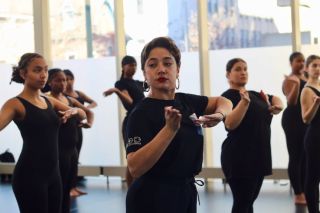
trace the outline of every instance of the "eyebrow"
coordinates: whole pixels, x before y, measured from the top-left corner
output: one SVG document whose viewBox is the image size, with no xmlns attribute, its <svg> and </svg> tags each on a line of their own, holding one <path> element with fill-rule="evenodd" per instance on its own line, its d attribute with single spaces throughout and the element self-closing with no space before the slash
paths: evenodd
<svg viewBox="0 0 320 213">
<path fill-rule="evenodd" d="M 168 59 L 173 60 L 173 58 L 171 57 L 165 57 L 162 59 L 167 60 Z M 153 60 L 157 61 L 159 59 L 155 58 L 150 58 L 149 61 Z"/>
<path fill-rule="evenodd" d="M 41 66 L 35 66 L 35 68 L 44 68 Z M 48 68 L 48 66 L 43 67 L 46 68 Z"/>
</svg>

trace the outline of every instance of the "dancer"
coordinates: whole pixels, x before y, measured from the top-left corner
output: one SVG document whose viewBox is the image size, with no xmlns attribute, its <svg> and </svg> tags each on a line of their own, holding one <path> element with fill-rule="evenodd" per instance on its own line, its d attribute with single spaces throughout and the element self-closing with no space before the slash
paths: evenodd
<svg viewBox="0 0 320 213">
<path fill-rule="evenodd" d="M 75 99 L 83 105 L 85 105 L 85 103 L 89 103 L 89 106 L 85 106 L 89 109 L 95 108 L 98 104 L 84 93 L 83 92 L 74 90 L 74 74 L 69 70 L 64 70 L 65 76 L 66 74 L 67 85 L 64 94 Z M 74 176 L 73 187 L 70 192 L 70 196 L 76 197 L 78 196 L 87 194 L 87 192 L 85 192 L 77 188 L 77 177 L 78 168 Z M 78 134 L 78 141 L 76 147 L 78 154 L 78 160 L 79 162 L 81 147 L 82 147 L 83 137 L 82 127 L 78 126 L 77 130 Z"/>
<path fill-rule="evenodd" d="M 303 55 L 299 52 L 293 52 L 290 57 L 290 62 L 292 69 L 291 75 L 284 77 L 286 78 L 283 83 L 283 91 L 286 96 L 288 104 L 286 109 L 284 110 L 282 120 L 282 124 L 286 137 L 288 153 L 289 153 L 289 159 L 288 172 L 291 184 L 293 188 L 295 195 L 294 203 L 298 204 L 306 204 L 304 193 L 304 189 L 306 169 L 306 159 L 305 152 L 303 147 L 303 143 L 306 132 L 308 128 L 308 125 L 304 124 L 302 119 L 301 110 L 300 98 L 302 89 L 303 89 L 306 83 L 307 79 L 304 74 L 305 59 Z"/>
<path fill-rule="evenodd" d="M 136 80 L 132 80 L 137 68 L 137 64 L 135 59 L 131 56 L 125 56 L 122 60 L 122 74 L 120 80 L 115 83 L 115 88 L 112 88 L 105 92 L 104 93 L 105 96 L 108 96 L 114 93 L 116 93 L 120 99 L 124 107 L 127 111 L 127 114 L 123 121 L 122 128 L 122 132 L 124 143 L 127 143 L 128 140 L 126 136 L 126 130 L 127 122 L 131 112 L 139 101 L 145 98 L 143 86 L 143 82 Z M 127 167 L 125 175 L 126 180 L 128 187 L 132 184 L 133 178 L 129 171 L 128 167 Z"/>
<path fill-rule="evenodd" d="M 202 170 L 203 153 L 203 138 L 201 124 L 205 127 L 213 127 L 230 114 L 232 106 L 230 101 L 222 97 L 212 97 L 200 96 L 182 93 L 175 93 L 175 89 L 178 89 L 180 84 L 179 80 L 181 60 L 181 52 L 170 38 L 160 37 L 154 39 L 145 46 L 141 55 L 142 68 L 145 79 L 151 87 L 148 97 L 139 102 L 129 117 L 127 128 L 128 141 L 126 145 L 128 166 L 132 175 L 136 178 L 128 190 L 126 201 L 126 213 L 133 213 L 183 213 L 196 213 L 197 194 L 195 176 Z M 196 117 L 206 115 L 202 120 Z"/>
<path fill-rule="evenodd" d="M 59 162 L 59 166 L 62 184 L 62 204 L 61 213 L 66 213 L 70 212 L 70 191 L 73 186 L 73 182 L 75 174 L 77 171 L 78 157 L 78 153 L 76 149 L 76 146 L 78 142 L 77 121 L 76 119 L 69 119 L 68 121 L 60 126 L 58 138 Z M 63 103 L 71 107 L 75 106 L 85 111 L 87 117 L 88 123 L 81 122 L 80 126 L 86 128 L 90 128 L 93 122 L 93 114 L 91 111 L 76 100 L 75 99 L 66 97 L 63 93 L 66 88 L 66 76 L 62 70 L 58 69 L 52 69 L 47 73 L 49 73 L 48 80 L 46 86 L 42 90 L 43 93 L 50 91 L 50 96 Z"/>
<path fill-rule="evenodd" d="M 26 53 L 21 58 L 16 68 L 14 66 L 11 81 L 18 83 L 24 84 L 24 89 L 18 96 L 7 101 L 3 106 L 0 112 L 0 132 L 13 120 L 20 130 L 23 141 L 23 148 L 13 173 L 12 187 L 21 213 L 59 213 L 61 206 L 62 189 L 58 163 L 58 134 L 60 122 L 57 113 L 62 115 L 61 122 L 65 123 L 73 116 L 78 115 L 79 120 L 85 119 L 86 116 L 82 109 L 72 108 L 50 97 L 46 97 L 40 96 L 40 90 L 45 86 L 48 76 L 46 62 L 42 56 L 36 53 Z"/>
<path fill-rule="evenodd" d="M 319 133 L 320 125 L 320 111 L 319 107 L 320 103 L 320 83 L 319 79 L 320 73 L 320 56 L 312 55 L 308 57 L 306 64 L 306 69 L 309 77 L 306 85 L 302 92 L 301 96 L 302 116 L 304 122 L 309 125 L 307 132 L 305 136 L 304 145 L 306 153 L 307 163 L 306 181 L 305 188 L 305 195 L 307 203 L 309 213 L 319 213 L 319 192 L 320 170 L 320 161 L 319 157 L 320 149 L 320 137 Z"/>
<path fill-rule="evenodd" d="M 232 213 L 253 213 L 253 204 L 258 196 L 264 177 L 273 173 L 272 172 L 271 147 L 270 142 L 271 133 L 270 126 L 273 115 L 278 114 L 282 111 L 283 107 L 282 101 L 278 97 L 269 95 L 269 96 L 253 91 L 246 91 L 245 87 L 248 81 L 248 74 L 246 61 L 236 58 L 229 61 L 226 66 L 227 78 L 229 79 L 230 89 L 223 93 L 222 96 L 227 98 L 232 101 L 234 109 L 230 115 L 225 121 L 226 130 L 228 131 L 228 135 L 222 146 L 221 163 L 223 171 L 232 191 L 234 201 L 232 211 Z"/>
</svg>

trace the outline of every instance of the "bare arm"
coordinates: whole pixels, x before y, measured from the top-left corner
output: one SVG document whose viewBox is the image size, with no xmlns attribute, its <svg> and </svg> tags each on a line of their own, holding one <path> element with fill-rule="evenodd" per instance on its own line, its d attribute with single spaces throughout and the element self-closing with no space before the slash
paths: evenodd
<svg viewBox="0 0 320 213">
<path fill-rule="evenodd" d="M 16 111 L 14 107 L 14 101 L 15 100 L 11 99 L 5 103 L 1 109 L 0 114 L 0 131 L 1 131 L 14 119 L 16 115 Z"/>
<path fill-rule="evenodd" d="M 299 78 L 293 75 L 294 76 L 285 76 L 286 78 L 283 83 L 283 90 L 286 97 L 287 101 L 289 105 L 296 105 L 298 101 L 299 94 L 299 90 L 300 84 Z"/>
<path fill-rule="evenodd" d="M 97 105 L 98 104 L 84 93 L 79 91 L 78 91 L 84 100 L 86 102 L 90 104 L 86 107 L 90 109 L 92 108 L 95 108 Z"/>
<path fill-rule="evenodd" d="M 85 112 L 87 120 L 87 122 L 90 126 L 91 127 L 93 123 L 94 119 L 94 114 L 91 110 L 84 106 L 79 102 L 75 99 L 74 98 L 70 98 L 70 99 L 75 107 L 77 107 Z"/>
<path fill-rule="evenodd" d="M 67 119 L 73 116 L 77 116 L 80 120 L 82 120 L 86 119 L 86 115 L 84 111 L 82 109 L 78 108 L 72 108 L 63 103 L 59 101 L 54 98 L 50 97 L 47 97 L 48 99 L 51 103 L 55 111 L 61 113 L 59 114 L 64 114 L 63 121 L 65 123 Z"/>
<path fill-rule="evenodd" d="M 120 90 L 116 88 L 113 88 L 103 93 L 105 97 L 106 97 L 114 93 L 116 93 L 122 102 L 128 104 L 132 104 L 133 102 L 133 101 L 129 94 L 127 90 L 124 90 L 120 91 Z"/>
<path fill-rule="evenodd" d="M 283 109 L 284 108 L 283 103 L 279 97 L 275 96 L 273 96 L 271 103 L 272 107 L 271 105 L 268 110 L 272 113 L 269 114 L 274 115 L 279 114 Z"/>
<path fill-rule="evenodd" d="M 180 127 L 181 116 L 178 110 L 175 110 L 170 107 L 166 107 L 165 110 L 166 124 L 164 128 L 157 134 L 155 138 L 143 147 L 138 150 L 139 151 L 133 152 L 128 154 L 127 159 L 128 165 L 130 172 L 134 178 L 138 178 L 149 170 L 157 162 L 164 152 L 173 139 L 177 132 Z"/>
<path fill-rule="evenodd" d="M 226 128 L 230 130 L 234 130 L 235 129 L 239 126 L 243 119 L 246 113 L 250 103 L 250 99 L 247 91 L 243 92 L 240 92 L 241 98 L 241 100 L 228 117 L 226 118 L 225 123 Z"/>
<path fill-rule="evenodd" d="M 304 88 L 301 95 L 301 100 L 302 114 L 302 118 L 304 123 L 308 124 L 312 121 L 318 110 L 319 109 L 320 101 L 319 97 L 315 96 L 314 92 L 310 89 L 308 88 Z"/>
<path fill-rule="evenodd" d="M 207 106 L 204 112 L 204 115 L 210 115 L 219 112 L 226 116 L 229 116 L 232 110 L 232 105 L 231 101 L 223 97 L 209 97 L 209 101 Z"/>
</svg>

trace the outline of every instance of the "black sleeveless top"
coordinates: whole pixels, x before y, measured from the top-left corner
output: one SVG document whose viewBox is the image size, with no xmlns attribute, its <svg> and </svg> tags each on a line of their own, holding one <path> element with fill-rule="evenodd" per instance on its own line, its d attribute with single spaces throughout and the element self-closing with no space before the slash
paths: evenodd
<svg viewBox="0 0 320 213">
<path fill-rule="evenodd" d="M 300 80 L 299 96 L 298 97 L 297 104 L 295 105 L 291 105 L 287 104 L 287 108 L 284 110 L 282 120 L 282 125 L 285 130 L 285 131 L 289 129 L 297 129 L 298 131 L 302 131 L 306 132 L 308 125 L 304 123 L 302 119 L 301 104 L 300 100 L 301 94 L 302 91 L 306 84 L 306 82 L 299 78 Z"/>
<path fill-rule="evenodd" d="M 310 126 L 319 128 L 320 126 L 320 108 L 319 108 L 316 114 L 310 123 Z M 320 97 L 320 92 L 316 89 L 310 86 L 305 86 L 313 90 L 316 94 L 316 95 Z M 319 132 L 317 129 L 316 135 L 318 135 L 313 138 L 319 138 L 320 134 L 319 136 Z"/>
<path fill-rule="evenodd" d="M 74 91 L 78 94 L 78 97 L 76 97 L 68 95 L 65 94 L 65 96 L 74 98 L 75 99 L 78 101 L 83 105 L 85 104 L 85 102 L 83 98 L 78 91 Z"/>
<path fill-rule="evenodd" d="M 78 123 L 74 116 L 73 118 L 68 119 L 66 123 L 60 125 L 59 135 L 58 136 L 59 152 L 64 151 L 73 151 L 74 147 L 75 148 L 78 141 L 78 136 L 77 131 Z M 69 103 L 69 107 L 73 107 L 73 105 L 71 101 L 68 97 L 66 97 Z"/>
<path fill-rule="evenodd" d="M 19 122 L 15 122 L 20 131 L 21 135 L 23 139 L 23 147 L 17 165 L 26 166 L 44 174 L 49 174 L 53 172 L 54 168 L 56 168 L 58 164 L 58 133 L 60 124 L 58 116 L 54 110 L 50 102 L 47 98 L 42 96 L 45 100 L 47 104 L 47 109 L 42 109 L 32 104 L 23 98 L 17 97 L 23 105 L 25 109 L 25 116 L 23 120 Z"/>
</svg>

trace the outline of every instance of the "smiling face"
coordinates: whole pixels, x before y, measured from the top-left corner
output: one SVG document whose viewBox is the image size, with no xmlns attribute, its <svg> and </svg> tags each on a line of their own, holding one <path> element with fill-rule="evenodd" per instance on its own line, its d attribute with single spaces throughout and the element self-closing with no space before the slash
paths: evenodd
<svg viewBox="0 0 320 213">
<path fill-rule="evenodd" d="M 42 58 L 35 58 L 35 59 L 30 62 L 30 63 L 26 68 L 26 70 L 20 70 L 20 76 L 25 79 L 24 85 L 25 83 L 25 85 L 35 89 L 40 89 L 44 88 L 48 78 L 48 67 L 45 60 Z"/>
<path fill-rule="evenodd" d="M 247 65 L 245 62 L 241 61 L 235 63 L 231 69 L 231 71 L 226 73 L 229 80 L 230 84 L 232 84 L 236 85 L 240 87 L 242 87 L 246 85 L 248 81 L 248 76 Z"/>
<path fill-rule="evenodd" d="M 147 58 L 143 71 L 144 76 L 152 90 L 157 90 L 170 91 L 175 90 L 176 86 L 176 80 L 179 76 L 180 68 L 177 64 L 174 57 L 166 48 L 160 47 L 156 47 L 151 50 L 149 55 Z"/>
</svg>

